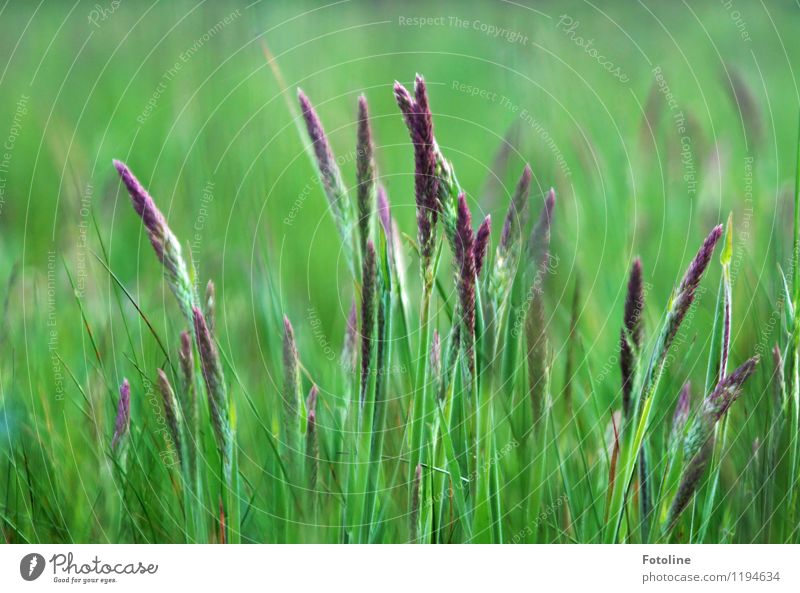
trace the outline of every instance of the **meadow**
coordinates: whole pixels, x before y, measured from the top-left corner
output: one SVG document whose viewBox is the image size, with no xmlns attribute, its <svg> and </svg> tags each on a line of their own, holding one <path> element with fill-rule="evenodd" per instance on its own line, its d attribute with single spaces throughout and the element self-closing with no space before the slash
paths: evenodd
<svg viewBox="0 0 800 593">
<path fill-rule="evenodd" d="M 795 72 L 800 6 L 796 1 L 659 3 L 521 2 L 114 2 L 25 3 L 9 0 L 0 6 L 0 408 L 0 540 L 9 543 L 468 543 L 800 543 L 800 337 L 796 312 L 800 298 L 800 90 Z"/>
</svg>

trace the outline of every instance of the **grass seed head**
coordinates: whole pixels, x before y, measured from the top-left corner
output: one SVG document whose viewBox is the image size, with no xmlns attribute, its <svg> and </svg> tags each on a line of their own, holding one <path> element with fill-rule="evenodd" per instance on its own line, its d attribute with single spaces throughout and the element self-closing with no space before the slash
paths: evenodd
<svg viewBox="0 0 800 593">
<path fill-rule="evenodd" d="M 718 225 L 707 236 L 687 270 L 674 296 L 670 314 L 666 341 L 667 347 L 671 343 L 694 300 L 697 287 L 711 259 L 714 249 L 722 234 L 723 225 Z"/>
<path fill-rule="evenodd" d="M 346 370 L 352 373 L 356 370 L 358 351 L 357 339 L 358 334 L 357 325 L 357 310 L 355 301 L 353 301 L 346 321 L 344 340 L 341 357 L 341 363 Z"/>
<path fill-rule="evenodd" d="M 283 398 L 283 414 L 284 440 L 288 449 L 293 452 L 297 446 L 297 436 L 299 432 L 299 406 L 300 392 L 299 359 L 293 328 L 288 318 L 284 315 L 283 324 L 283 367 L 284 371 Z"/>
<path fill-rule="evenodd" d="M 357 200 L 359 220 L 360 240 L 362 255 L 366 249 L 375 197 L 375 177 L 374 148 L 366 98 L 362 94 L 358 101 L 358 126 L 356 160 L 357 182 Z"/>
<path fill-rule="evenodd" d="M 463 191 L 458 197 L 458 213 L 456 225 L 455 258 L 457 269 L 457 283 L 460 309 L 465 349 L 467 360 L 467 369 L 471 377 L 474 363 L 475 307 L 475 282 L 476 268 L 474 254 L 475 235 L 472 229 L 471 216 Z"/>
<path fill-rule="evenodd" d="M 673 445 L 679 443 L 682 438 L 685 427 L 689 417 L 691 404 L 691 384 L 688 380 L 682 387 L 673 415 L 672 426 L 669 441 L 669 449 L 672 449 Z"/>
<path fill-rule="evenodd" d="M 198 307 L 194 307 L 193 311 L 195 332 L 202 371 L 207 393 L 212 426 L 217 445 L 226 475 L 230 479 L 233 448 L 233 428 L 230 421 L 228 396 L 219 353 L 203 313 Z"/>
<path fill-rule="evenodd" d="M 113 450 L 117 451 L 128 435 L 130 423 L 130 385 L 127 379 L 125 378 L 119 388 L 119 396 L 114 433 L 112 439 L 111 446 Z"/>
<path fill-rule="evenodd" d="M 474 247 L 474 256 L 476 275 L 480 276 L 483 266 L 486 254 L 489 246 L 491 229 L 491 216 L 487 215 L 481 224 L 477 232 Z"/>
<path fill-rule="evenodd" d="M 168 284 L 178 301 L 179 305 L 187 320 L 191 323 L 192 317 L 191 310 L 195 302 L 195 292 L 189 278 L 188 269 L 179 243 L 167 224 L 165 219 L 152 198 L 126 165 L 117 159 L 113 163 L 129 193 L 135 210 L 142 220 L 157 256 L 163 265 Z"/>
<path fill-rule="evenodd" d="M 316 409 L 318 394 L 318 389 L 316 385 L 312 385 L 306 401 L 307 414 L 306 433 L 306 469 L 308 481 L 308 486 L 311 491 L 315 490 L 319 469 L 319 448 L 317 422 L 317 413 Z"/>
<path fill-rule="evenodd" d="M 362 283 L 361 334 L 361 393 L 360 400 L 362 407 L 365 401 L 369 384 L 369 377 L 372 370 L 373 344 L 375 331 L 376 311 L 377 279 L 376 251 L 373 243 L 370 239 L 367 244 L 366 256 L 363 263 Z"/>
<path fill-rule="evenodd" d="M 637 257 L 632 264 L 628 282 L 627 293 L 624 309 L 623 327 L 620 336 L 620 364 L 622 379 L 622 400 L 624 417 L 628 418 L 631 410 L 631 399 L 638 354 L 641 348 L 642 336 L 642 330 L 641 317 L 644 304 L 644 297 L 641 260 Z"/>
<path fill-rule="evenodd" d="M 158 369 L 158 380 L 157 384 L 162 400 L 164 415 L 169 433 L 172 440 L 172 444 L 180 459 L 183 458 L 182 448 L 181 427 L 182 422 L 181 418 L 180 409 L 175 394 L 166 374 L 162 369 Z"/>
<path fill-rule="evenodd" d="M 397 103 L 404 117 L 414 147 L 415 161 L 415 198 L 417 213 L 418 238 L 423 270 L 428 270 L 433 253 L 434 229 L 437 219 L 439 184 L 437 173 L 437 149 L 433 131 L 433 123 L 425 83 L 421 76 L 417 75 L 415 83 L 415 95 L 414 99 L 402 84 L 395 82 L 394 91 Z"/>
<path fill-rule="evenodd" d="M 696 491 L 708 466 L 715 443 L 715 425 L 741 393 L 743 384 L 752 375 L 758 362 L 758 357 L 752 357 L 730 374 L 719 382 L 713 391 L 706 396 L 690 428 L 684 444 L 684 459 L 688 461 L 683 471 L 678 489 L 669 510 L 665 526 L 667 532 L 673 529 L 683 511 Z"/>
</svg>

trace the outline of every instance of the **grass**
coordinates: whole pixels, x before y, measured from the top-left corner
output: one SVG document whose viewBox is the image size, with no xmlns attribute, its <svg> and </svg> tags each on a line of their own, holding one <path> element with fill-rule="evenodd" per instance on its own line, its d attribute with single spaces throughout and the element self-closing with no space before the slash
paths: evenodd
<svg viewBox="0 0 800 593">
<path fill-rule="evenodd" d="M 402 15 L 367 3 L 307 4 L 124 5 L 95 25 L 80 6 L 3 7 L 0 44 L 10 60 L 0 75 L 0 126 L 10 125 L 9 145 L 0 165 L 0 276 L 5 286 L 0 337 L 0 528 L 5 542 L 494 542 L 800 542 L 797 518 L 800 409 L 800 333 L 796 326 L 800 289 L 800 148 L 796 83 L 788 57 L 796 53 L 797 12 L 784 6 L 741 8 L 749 42 L 722 7 L 611 6 L 606 16 L 579 2 L 536 12 L 509 5 L 470 7 L 468 21 L 520 32 L 525 40 L 452 25 L 462 5 L 409 4 Z M 580 44 L 588 37 L 629 79 L 609 75 Z M 411 26 L 402 18 L 444 14 L 441 24 Z M 127 175 L 125 161 L 152 199 Z M 581 24 L 568 30 L 560 11 Z"/>
</svg>

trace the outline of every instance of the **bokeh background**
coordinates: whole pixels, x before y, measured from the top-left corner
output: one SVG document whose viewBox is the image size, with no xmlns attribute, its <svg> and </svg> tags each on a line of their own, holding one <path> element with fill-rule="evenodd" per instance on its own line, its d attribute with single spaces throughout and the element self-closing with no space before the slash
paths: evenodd
<svg viewBox="0 0 800 593">
<path fill-rule="evenodd" d="M 781 270 L 790 275 L 791 199 L 797 137 L 800 5 L 796 0 L 675 2 L 359 2 L 169 2 L 165 1 L 7 2 L 0 4 L 0 279 L 3 306 L 0 339 L 0 447 L 18 452 L 35 413 L 37 437 L 64 454 L 30 460 L 44 470 L 38 478 L 61 497 L 71 491 L 79 517 L 93 497 L 82 481 L 94 465 L 80 460 L 83 446 L 110 434 L 115 387 L 137 359 L 155 369 L 160 354 L 148 330 L 100 260 L 105 260 L 160 333 L 174 337 L 181 328 L 174 302 L 110 161 L 124 159 L 153 194 L 199 271 L 198 282 L 217 281 L 219 339 L 240 384 L 264 410 L 279 386 L 280 337 L 267 319 L 274 300 L 293 321 L 306 368 L 323 386 L 334 371 L 353 294 L 337 234 L 296 126 L 296 88 L 304 89 L 320 113 L 348 184 L 353 185 L 356 99 L 362 92 L 370 101 L 380 174 L 400 229 L 414 238 L 413 151 L 392 94 L 395 79 L 408 84 L 419 71 L 428 82 L 438 141 L 454 165 L 476 218 L 487 211 L 499 222 L 523 165 L 530 162 L 534 173 L 534 212 L 551 185 L 558 194 L 552 243 L 558 264 L 546 290 L 556 381 L 561 383 L 573 285 L 580 278 L 582 298 L 577 331 L 602 404 L 611 406 L 618 389 L 617 352 L 627 270 L 634 255 L 643 256 L 650 306 L 645 314 L 651 335 L 673 287 L 703 235 L 734 212 L 734 363 L 756 350 L 766 355 L 779 334 Z M 692 372 L 702 378 L 719 272 L 714 268 L 664 385 L 675 390 Z M 732 445 L 745 456 L 754 444 L 746 423 L 758 423 L 756 396 L 743 404 L 741 437 Z M 54 484 L 48 467 L 57 460 L 65 465 L 62 484 Z M 107 434 L 86 434 L 90 413 Z M 764 393 L 769 373 L 762 368 L 754 393 Z M 410 286 L 417 286 L 416 260 L 408 256 Z M 0 505 L 19 490 L 0 486 Z M 90 528 L 75 539 L 95 537 Z"/>
</svg>

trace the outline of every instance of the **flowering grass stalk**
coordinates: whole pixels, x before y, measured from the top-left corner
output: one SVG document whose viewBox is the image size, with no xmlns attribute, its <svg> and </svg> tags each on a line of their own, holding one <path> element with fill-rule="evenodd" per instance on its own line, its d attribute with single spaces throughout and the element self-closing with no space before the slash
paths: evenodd
<svg viewBox="0 0 800 593">
<path fill-rule="evenodd" d="M 539 218 L 531 233 L 528 244 L 530 285 L 527 300 L 527 312 L 525 318 L 525 335 L 529 380 L 528 392 L 533 412 L 533 428 L 537 428 L 542 416 L 546 392 L 548 360 L 548 343 L 543 298 L 543 284 L 548 265 L 552 219 L 555 202 L 555 193 L 551 188 L 545 199 L 545 203 Z"/>
<path fill-rule="evenodd" d="M 284 315 L 283 324 L 283 368 L 284 372 L 282 398 L 283 402 L 282 427 L 283 431 L 282 438 L 287 467 L 293 472 L 298 455 L 301 431 L 300 422 L 300 410 L 301 390 L 298 354 L 292 325 L 288 318 Z"/>
<path fill-rule="evenodd" d="M 415 195 L 417 222 L 417 235 L 422 286 L 419 327 L 420 340 L 417 357 L 417 365 L 411 411 L 411 422 L 408 471 L 409 501 L 410 506 L 416 466 L 425 461 L 426 435 L 425 419 L 427 414 L 427 392 L 430 381 L 428 353 L 432 329 L 430 325 L 430 306 L 438 260 L 435 230 L 440 210 L 450 224 L 449 237 L 454 237 L 455 216 L 451 210 L 442 208 L 440 195 L 453 185 L 442 186 L 444 180 L 442 173 L 446 163 L 438 149 L 433 130 L 433 120 L 427 96 L 427 89 L 423 78 L 417 74 L 415 81 L 414 97 L 397 81 L 394 85 L 395 99 L 402 113 L 414 147 L 415 161 Z"/>
<path fill-rule="evenodd" d="M 643 332 L 641 318 L 644 305 L 644 298 L 641 260 L 637 257 L 633 262 L 630 273 L 624 310 L 623 326 L 620 336 L 620 364 L 622 379 L 622 404 L 624 417 L 628 419 L 631 412 L 631 395 L 634 387 L 638 356 L 641 346 Z"/>
<path fill-rule="evenodd" d="M 713 344 L 709 358 L 706 390 L 726 377 L 730 350 L 732 319 L 732 281 L 731 262 L 733 251 L 733 218 L 731 213 L 728 218 L 720 259 L 722 274 L 712 337 Z M 719 446 L 714 449 L 711 462 L 711 474 L 706 484 L 705 505 L 703 516 L 695 541 L 702 542 L 705 538 L 714 506 L 721 467 L 720 461 L 723 453 L 727 448 L 729 420 L 727 414 L 719 425 L 715 426 L 715 441 Z"/>
<path fill-rule="evenodd" d="M 149 194 L 125 164 L 118 160 L 113 160 L 114 165 L 118 172 L 130 195 L 134 209 L 141 218 L 157 256 L 163 265 L 166 278 L 169 286 L 176 298 L 183 314 L 189 324 L 193 323 L 192 309 L 197 301 L 192 283 L 189 277 L 188 268 L 182 254 L 181 247 L 177 239 L 168 226 L 164 217 Z"/>
<path fill-rule="evenodd" d="M 637 420 L 636 430 L 628 430 L 619 465 L 622 469 L 621 480 L 616 480 L 613 489 L 609 515 L 610 521 L 606 528 L 604 540 L 607 543 L 616 543 L 623 518 L 626 494 L 636 467 L 636 462 L 640 455 L 646 431 L 649 426 L 651 410 L 670 347 L 695 298 L 696 291 L 705 270 L 710 262 L 713 251 L 722 234 L 722 226 L 718 225 L 707 236 L 691 263 L 673 296 L 660 332 L 654 345 L 648 368 L 641 382 L 641 387 L 634 390 L 638 394 L 634 409 L 634 416 Z M 640 484 L 640 495 L 649 499 L 649 493 L 642 494 Z M 648 506 L 645 511 L 649 512 Z"/>
<path fill-rule="evenodd" d="M 164 412 L 164 416 L 172 444 L 182 467 L 186 457 L 183 448 L 184 439 L 182 435 L 183 422 L 179 405 L 173 389 L 166 374 L 162 369 L 158 369 L 158 380 L 157 384 L 162 400 L 162 404 Z"/>
<path fill-rule="evenodd" d="M 683 472 L 680 484 L 674 498 L 664 525 L 664 530 L 667 534 L 674 529 L 683 511 L 696 491 L 708 465 L 714 448 L 715 434 L 715 427 L 731 405 L 740 395 L 743 384 L 752 375 L 758 362 L 758 357 L 752 357 L 728 376 L 722 379 L 717 386 L 704 400 L 688 432 L 684 445 L 684 459 L 689 461 Z"/>
<path fill-rule="evenodd" d="M 211 421 L 221 465 L 220 480 L 220 488 L 226 503 L 223 507 L 227 517 L 225 533 L 228 541 L 235 542 L 239 540 L 238 483 L 235 454 L 235 430 L 231 413 L 227 390 L 220 357 L 216 344 L 201 310 L 195 306 L 193 309 L 195 336 L 206 390 Z"/>
<path fill-rule="evenodd" d="M 359 234 L 362 258 L 366 257 L 367 242 L 369 239 L 376 192 L 375 184 L 376 170 L 374 159 L 374 148 L 366 98 L 362 94 L 358 101 L 358 127 L 356 157 L 357 183 L 357 195 Z"/>
<path fill-rule="evenodd" d="M 121 457 L 124 457 L 124 448 L 128 440 L 128 435 L 130 428 L 130 385 L 126 377 L 119 388 L 119 395 L 117 411 L 115 419 L 113 436 L 111 442 L 111 449 Z"/>
<path fill-rule="evenodd" d="M 199 424 L 199 413 L 196 387 L 195 382 L 195 364 L 191 334 L 187 331 L 182 331 L 180 337 L 179 361 L 181 381 L 180 400 L 181 413 L 184 421 L 185 446 L 189 469 L 195 483 L 199 485 L 199 477 L 197 473 L 197 448 Z"/>
<path fill-rule="evenodd" d="M 319 440 L 317 426 L 317 400 L 319 391 L 316 385 L 312 385 L 306 403 L 307 414 L 306 439 L 305 447 L 307 484 L 309 489 L 312 493 L 316 493 L 317 481 L 319 470 Z M 316 501 L 316 494 L 313 499 Z"/>
<path fill-rule="evenodd" d="M 347 260 L 354 278 L 358 276 L 359 262 L 357 247 L 359 243 L 357 235 L 358 227 L 353 220 L 354 215 L 353 208 L 326 134 L 320 119 L 308 98 L 302 90 L 298 89 L 298 99 L 311 145 L 309 153 L 314 163 L 327 198 L 333 218 L 342 240 Z"/>
</svg>

